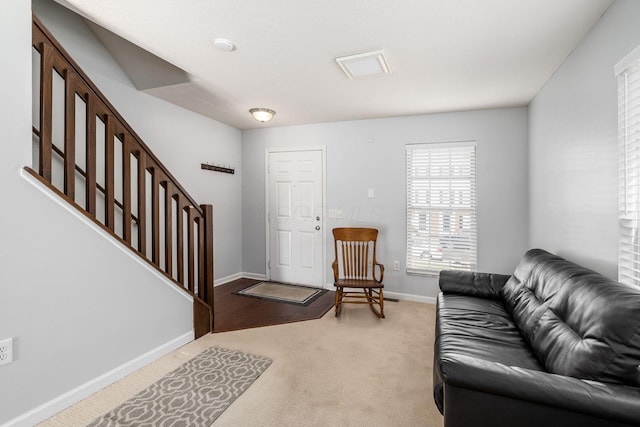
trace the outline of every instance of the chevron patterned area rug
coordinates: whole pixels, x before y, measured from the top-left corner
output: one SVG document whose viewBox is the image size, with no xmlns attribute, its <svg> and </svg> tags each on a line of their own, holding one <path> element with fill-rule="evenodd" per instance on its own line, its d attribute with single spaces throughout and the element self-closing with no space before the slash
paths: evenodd
<svg viewBox="0 0 640 427">
<path fill-rule="evenodd" d="M 164 426 L 168 427 L 209 426 L 270 366 L 272 360 L 264 357 L 216 347 L 212 347 L 198 355 L 113 410 L 93 421 L 89 427 Z"/>
</svg>

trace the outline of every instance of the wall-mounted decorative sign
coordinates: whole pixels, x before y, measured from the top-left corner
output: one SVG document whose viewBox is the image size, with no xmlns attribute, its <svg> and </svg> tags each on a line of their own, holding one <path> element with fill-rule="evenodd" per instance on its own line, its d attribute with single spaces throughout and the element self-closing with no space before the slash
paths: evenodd
<svg viewBox="0 0 640 427">
<path fill-rule="evenodd" d="M 227 173 L 232 174 L 236 173 L 234 168 L 224 167 L 226 166 L 213 165 L 202 163 L 201 165 L 201 169 L 209 170 L 213 171 Z"/>
</svg>

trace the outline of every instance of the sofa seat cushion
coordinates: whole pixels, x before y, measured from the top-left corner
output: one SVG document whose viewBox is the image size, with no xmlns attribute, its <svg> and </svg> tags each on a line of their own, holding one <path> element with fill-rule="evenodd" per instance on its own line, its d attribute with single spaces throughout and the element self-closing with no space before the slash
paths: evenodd
<svg viewBox="0 0 640 427">
<path fill-rule="evenodd" d="M 438 296 L 437 305 L 436 330 L 434 349 L 434 370 L 433 379 L 435 404 L 442 413 L 444 406 L 443 378 L 439 368 L 439 361 L 448 357 L 460 355 L 519 368 L 524 368 L 536 371 L 544 370 L 519 333 L 507 311 L 500 301 L 464 295 L 442 293 Z"/>
<path fill-rule="evenodd" d="M 436 347 L 441 354 L 448 353 L 455 353 L 490 361 L 497 362 L 510 366 L 515 366 L 535 370 L 545 370 L 523 339 L 504 306 L 498 301 L 489 299 L 441 293 L 438 298 L 438 316 L 436 322 Z"/>
<path fill-rule="evenodd" d="M 640 426 L 640 389 L 628 386 L 580 379 L 550 373 L 519 368 L 460 355 L 448 355 L 437 361 L 439 370 L 445 382 L 446 407 L 445 414 L 445 426 L 494 426 L 513 427 L 526 426 L 559 427 L 576 426 L 603 427 Z M 496 417 L 485 414 L 489 412 L 497 413 Z M 466 392 L 457 395 L 454 390 Z"/>
</svg>

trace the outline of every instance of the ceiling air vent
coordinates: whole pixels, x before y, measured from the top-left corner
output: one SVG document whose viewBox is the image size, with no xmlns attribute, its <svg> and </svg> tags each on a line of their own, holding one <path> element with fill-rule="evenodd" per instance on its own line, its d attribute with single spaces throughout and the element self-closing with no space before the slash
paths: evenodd
<svg viewBox="0 0 640 427">
<path fill-rule="evenodd" d="M 337 63 L 350 79 L 358 78 L 380 74 L 387 74 L 391 72 L 389 65 L 381 49 L 375 51 L 352 55 L 336 58 Z"/>
</svg>

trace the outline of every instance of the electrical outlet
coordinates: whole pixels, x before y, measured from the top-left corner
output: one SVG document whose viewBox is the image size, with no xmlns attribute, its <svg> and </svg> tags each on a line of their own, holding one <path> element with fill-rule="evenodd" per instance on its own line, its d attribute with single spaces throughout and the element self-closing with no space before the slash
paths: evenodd
<svg viewBox="0 0 640 427">
<path fill-rule="evenodd" d="M 398 260 L 394 261 L 393 262 L 393 270 L 398 271 L 400 270 L 400 261 L 396 261 Z"/>
<path fill-rule="evenodd" d="M 10 338 L 0 341 L 0 365 L 11 363 L 13 360 L 13 338 Z"/>
</svg>

